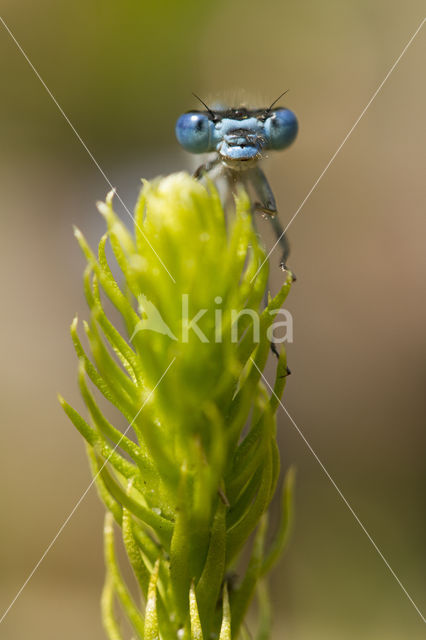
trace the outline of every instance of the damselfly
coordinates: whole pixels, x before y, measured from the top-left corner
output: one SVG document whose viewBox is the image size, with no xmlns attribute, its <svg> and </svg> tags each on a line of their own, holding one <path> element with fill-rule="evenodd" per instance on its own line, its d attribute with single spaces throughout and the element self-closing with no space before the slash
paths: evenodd
<svg viewBox="0 0 426 640">
<path fill-rule="evenodd" d="M 233 191 L 236 184 L 241 184 L 256 195 L 252 208 L 270 218 L 282 250 L 281 267 L 285 270 L 289 253 L 289 245 L 285 234 L 278 218 L 275 198 L 265 175 L 258 163 L 267 151 L 286 149 L 294 140 L 298 131 L 298 124 L 295 114 L 287 108 L 275 106 L 284 93 L 268 107 L 261 109 L 249 109 L 245 107 L 218 109 L 208 107 L 201 99 L 194 95 L 204 106 L 206 110 L 192 110 L 180 116 L 176 124 L 176 137 L 181 146 L 189 152 L 196 154 L 215 153 L 214 157 L 196 170 L 195 176 L 200 177 L 217 169 L 226 179 Z"/>
</svg>

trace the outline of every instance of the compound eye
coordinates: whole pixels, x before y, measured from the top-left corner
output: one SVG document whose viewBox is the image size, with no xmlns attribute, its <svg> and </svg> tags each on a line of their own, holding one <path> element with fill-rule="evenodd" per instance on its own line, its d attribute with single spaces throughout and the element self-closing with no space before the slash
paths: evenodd
<svg viewBox="0 0 426 640">
<path fill-rule="evenodd" d="M 187 151 L 193 153 L 204 153 L 211 150 L 210 145 L 211 131 L 214 126 L 207 116 L 201 113 L 192 112 L 181 115 L 177 121 L 175 129 L 177 139 L 180 145 Z"/>
<path fill-rule="evenodd" d="M 285 148 L 291 144 L 296 137 L 298 130 L 298 124 L 297 119 L 294 113 L 287 109 L 278 109 L 273 111 L 272 115 L 265 120 L 265 130 L 268 140 L 268 148 L 275 150 L 280 150 Z"/>
</svg>

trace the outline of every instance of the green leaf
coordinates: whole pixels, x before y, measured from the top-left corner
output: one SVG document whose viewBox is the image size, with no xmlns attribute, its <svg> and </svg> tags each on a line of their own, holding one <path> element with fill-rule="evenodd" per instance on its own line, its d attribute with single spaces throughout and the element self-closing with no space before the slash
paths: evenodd
<svg viewBox="0 0 426 640">
<path fill-rule="evenodd" d="M 109 438 L 114 444 L 122 449 L 136 462 L 144 480 L 150 479 L 151 483 L 156 483 L 158 479 L 158 475 L 153 467 L 152 463 L 140 448 L 123 433 L 117 429 L 106 419 L 88 388 L 80 370 L 79 380 L 81 393 L 95 425 L 98 431 L 105 439 Z M 83 371 L 86 372 L 85 366 Z"/>
<path fill-rule="evenodd" d="M 172 522 L 164 518 L 155 511 L 146 507 L 143 503 L 137 501 L 127 494 L 112 475 L 108 471 L 106 467 L 102 467 L 100 471 L 101 476 L 108 490 L 118 503 L 125 507 L 135 516 L 154 531 L 163 545 L 167 548 L 169 547 L 173 532 L 173 526 Z"/>
<path fill-rule="evenodd" d="M 144 596 L 147 597 L 149 582 L 150 578 L 150 574 L 144 562 L 143 562 L 140 550 L 133 532 L 133 523 L 130 512 L 125 508 L 123 508 L 122 528 L 123 532 L 123 540 L 129 560 Z"/>
<path fill-rule="evenodd" d="M 105 562 L 115 590 L 122 606 L 122 608 L 133 627 L 136 632 L 142 637 L 144 632 L 144 619 L 140 612 L 137 608 L 124 582 L 116 559 L 114 543 L 114 535 L 112 514 L 107 513 L 105 519 L 104 534 L 105 556 Z"/>
<path fill-rule="evenodd" d="M 261 520 L 254 540 L 253 547 L 248 567 L 243 581 L 236 590 L 232 593 L 231 600 L 231 605 L 233 628 L 233 633 L 236 638 L 242 621 L 255 591 L 256 585 L 261 573 L 265 537 L 267 526 L 267 517 L 263 516 Z"/>
<path fill-rule="evenodd" d="M 83 348 L 77 332 L 77 318 L 74 318 L 73 322 L 71 325 L 71 335 L 74 347 L 79 360 L 84 363 L 85 370 L 90 379 L 104 396 L 108 400 L 120 410 L 120 404 L 116 400 L 114 394 L 88 357 Z"/>
<path fill-rule="evenodd" d="M 226 545 L 226 505 L 219 500 L 211 531 L 209 547 L 205 564 L 200 578 L 196 586 L 196 592 L 202 624 L 207 638 L 209 637 L 209 632 L 214 616 L 225 569 Z"/>
<path fill-rule="evenodd" d="M 266 556 L 262 565 L 261 574 L 264 575 L 270 571 L 282 554 L 287 544 L 293 522 L 293 502 L 295 478 L 295 471 L 294 467 L 290 467 L 285 477 L 283 485 L 281 500 L 281 514 L 280 523 L 274 539 Z"/>
<path fill-rule="evenodd" d="M 203 640 L 203 636 L 198 609 L 196 596 L 194 586 L 192 582 L 189 594 L 189 608 L 191 631 L 191 640 Z"/>
<path fill-rule="evenodd" d="M 181 475 L 177 510 L 170 550 L 170 578 L 172 587 L 175 594 L 177 608 L 181 622 L 185 620 L 188 610 L 188 594 L 194 577 L 191 570 L 191 525 L 188 511 L 185 507 L 189 498 L 189 481 L 186 467 L 184 466 L 181 471 Z"/>
<path fill-rule="evenodd" d="M 155 564 L 153 572 L 152 571 L 148 591 L 148 595 L 145 613 L 145 622 L 143 638 L 145 640 L 160 640 L 158 625 L 157 606 L 157 584 L 159 568 L 159 559 Z"/>
<path fill-rule="evenodd" d="M 103 625 L 109 639 L 110 640 L 124 640 L 117 622 L 114 611 L 114 583 L 111 574 L 107 571 L 101 601 L 101 605 Z"/>
<path fill-rule="evenodd" d="M 239 521 L 228 530 L 227 535 L 227 564 L 238 554 L 245 542 L 256 526 L 259 520 L 267 508 L 270 497 L 270 490 L 272 478 L 272 455 L 270 449 L 265 460 L 265 464 L 263 469 L 258 491 L 252 503 Z"/>
<path fill-rule="evenodd" d="M 231 611 L 229 601 L 228 590 L 226 582 L 225 582 L 223 590 L 223 611 L 221 628 L 220 633 L 219 640 L 231 640 L 232 637 L 231 632 Z"/>
<path fill-rule="evenodd" d="M 265 580 L 260 580 L 258 584 L 257 591 L 258 608 L 260 617 L 258 628 L 256 636 L 256 640 L 270 640 L 271 636 L 272 622 L 272 617 L 271 604 L 267 587 Z"/>
<path fill-rule="evenodd" d="M 96 485 L 99 496 L 108 510 L 112 513 L 114 518 L 118 525 L 121 525 L 122 521 L 122 508 L 111 495 L 106 486 L 100 474 L 101 465 L 93 448 L 86 444 L 86 450 L 94 481 Z"/>
</svg>

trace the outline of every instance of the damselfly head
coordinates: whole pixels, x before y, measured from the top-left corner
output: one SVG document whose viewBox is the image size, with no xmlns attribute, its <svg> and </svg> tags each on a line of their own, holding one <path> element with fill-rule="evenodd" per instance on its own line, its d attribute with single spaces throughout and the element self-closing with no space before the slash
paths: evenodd
<svg viewBox="0 0 426 640">
<path fill-rule="evenodd" d="M 261 158 L 264 150 L 280 150 L 289 146 L 295 139 L 298 129 L 297 119 L 293 112 L 286 108 L 274 106 L 281 96 L 268 107 L 261 109 L 249 109 L 245 107 L 236 107 L 215 109 L 210 107 L 199 98 L 195 96 L 206 109 L 190 111 L 180 116 L 176 124 L 176 136 L 178 141 L 184 149 L 192 153 L 200 153 L 217 152 L 224 161 L 247 161 Z"/>
</svg>

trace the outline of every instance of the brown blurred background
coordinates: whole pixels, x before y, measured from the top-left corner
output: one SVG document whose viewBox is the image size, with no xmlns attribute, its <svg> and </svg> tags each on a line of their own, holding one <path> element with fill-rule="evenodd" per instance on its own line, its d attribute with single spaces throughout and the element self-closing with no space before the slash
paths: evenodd
<svg viewBox="0 0 426 640">
<path fill-rule="evenodd" d="M 418 606 L 425 612 L 425 513 L 426 235 L 424 164 L 426 94 L 424 80 L 426 32 L 423 28 L 290 228 L 293 268 L 299 277 L 287 304 L 294 317 L 294 343 L 288 347 L 291 375 L 283 401 Z M 112 183 L 132 209 L 142 178 L 189 167 L 190 157 L 179 151 L 174 136 L 174 120 L 183 111 L 196 106 L 190 92 L 221 99 L 239 88 L 266 104 L 289 87 L 285 102 L 300 117 L 300 136 L 293 147 L 268 161 L 267 171 L 276 194 L 283 224 L 291 217 L 421 21 L 425 7 L 421 1 L 332 0 L 200 2 L 73 2 L 3 0 L 2 16 Z M 1 259 L 1 546 L 1 610 L 6 609 L 91 480 L 82 442 L 55 400 L 58 390 L 79 407 L 75 359 L 67 330 L 74 313 L 86 317 L 81 284 L 83 261 L 72 233 L 72 223 L 80 226 L 94 245 L 104 229 L 94 204 L 110 188 L 1 24 L 0 65 L 2 88 L 0 104 Z M 279 439 L 285 465 L 297 464 L 296 525 L 289 550 L 272 577 L 276 640 L 413 639 L 425 637 L 425 625 L 283 412 L 279 412 Z M 103 640 L 98 601 L 103 580 L 102 529 L 103 508 L 91 489 L 0 627 L 1 639 Z M 282 279 L 277 251 L 272 256 L 273 287 Z M 261 231 L 269 245 L 273 237 L 262 222 Z"/>
</svg>

